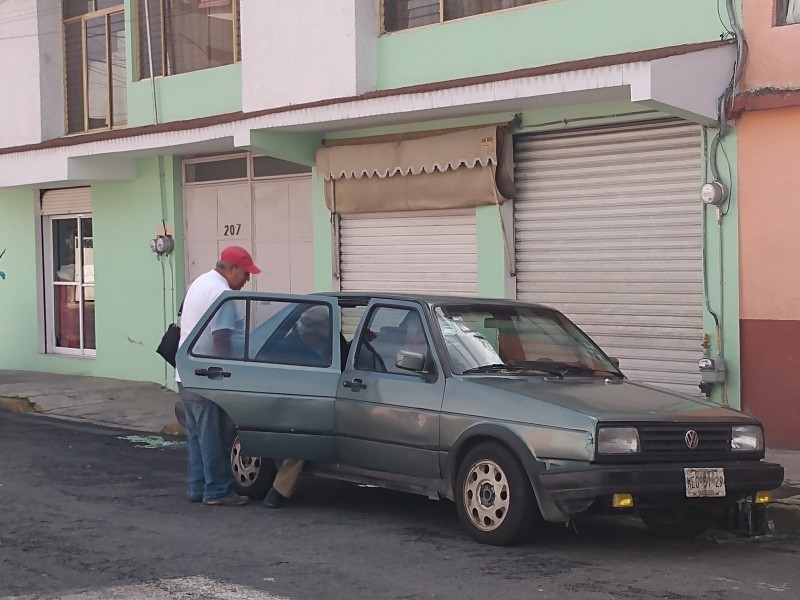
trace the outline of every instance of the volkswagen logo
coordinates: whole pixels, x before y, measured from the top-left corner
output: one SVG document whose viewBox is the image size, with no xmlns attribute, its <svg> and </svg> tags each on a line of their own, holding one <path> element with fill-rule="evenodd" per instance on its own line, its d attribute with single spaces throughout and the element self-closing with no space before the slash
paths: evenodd
<svg viewBox="0 0 800 600">
<path fill-rule="evenodd" d="M 685 435 L 685 440 L 686 446 L 690 449 L 696 449 L 699 443 L 699 438 L 698 433 L 694 430 L 688 430 Z"/>
</svg>

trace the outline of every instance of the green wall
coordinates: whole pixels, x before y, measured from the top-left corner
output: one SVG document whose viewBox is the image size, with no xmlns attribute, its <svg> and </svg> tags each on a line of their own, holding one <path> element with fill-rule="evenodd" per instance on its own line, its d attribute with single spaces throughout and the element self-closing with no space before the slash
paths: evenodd
<svg viewBox="0 0 800 600">
<path fill-rule="evenodd" d="M 550 0 L 537 5 L 388 34 L 378 40 L 378 90 L 486 74 L 669 46 L 716 40 L 723 31 L 717 12 L 717 0 Z"/>
<path fill-rule="evenodd" d="M 157 158 L 137 160 L 137 180 L 92 185 L 95 278 L 97 356 L 84 358 L 40 353 L 38 345 L 42 335 L 37 320 L 36 285 L 41 272 L 36 257 L 36 217 L 34 198 L 38 196 L 38 190 L 0 190 L 0 246 L 9 248 L 0 265 L 7 275 L 6 281 L 0 280 L 0 329 L 3 333 L 0 345 L 0 368 L 90 375 L 149 381 L 172 385 L 173 373 L 154 351 L 168 322 L 173 321 L 177 303 L 175 289 L 182 290 L 184 285 L 182 242 L 182 226 L 176 230 L 178 253 L 160 262 L 149 250 L 148 243 L 162 222 L 161 182 Z M 175 218 L 182 223 L 178 160 L 164 159 L 165 219 L 168 227 L 173 227 Z"/>
</svg>

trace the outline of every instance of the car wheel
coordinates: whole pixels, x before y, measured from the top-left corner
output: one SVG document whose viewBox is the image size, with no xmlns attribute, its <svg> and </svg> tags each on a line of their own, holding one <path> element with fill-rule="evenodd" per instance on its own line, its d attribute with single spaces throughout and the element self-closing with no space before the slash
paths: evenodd
<svg viewBox="0 0 800 600">
<path fill-rule="evenodd" d="M 684 539 L 696 537 L 709 529 L 712 523 L 712 513 L 705 509 L 695 509 L 688 507 L 671 507 L 667 508 L 640 510 L 640 518 L 650 531 L 662 537 L 677 539 Z"/>
<path fill-rule="evenodd" d="M 528 533 L 532 525 L 541 518 L 528 477 L 517 459 L 509 450 L 497 443 L 483 443 L 470 450 L 460 464 L 456 484 L 456 500 L 459 519 L 474 539 L 482 543 L 493 545 L 508 545 L 521 541 Z"/>
<path fill-rule="evenodd" d="M 274 460 L 270 458 L 250 457 L 243 454 L 238 434 L 232 442 L 230 454 L 230 462 L 234 480 L 234 490 L 237 494 L 247 496 L 254 499 L 264 499 L 274 480 L 277 472 Z"/>
</svg>

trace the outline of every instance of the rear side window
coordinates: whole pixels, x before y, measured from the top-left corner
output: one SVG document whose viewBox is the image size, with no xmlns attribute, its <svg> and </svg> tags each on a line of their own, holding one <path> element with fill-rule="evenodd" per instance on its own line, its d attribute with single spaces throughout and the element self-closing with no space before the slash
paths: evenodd
<svg viewBox="0 0 800 600">
<path fill-rule="evenodd" d="M 266 363 L 316 367 L 330 367 L 332 363 L 334 334 L 331 307 L 324 303 L 263 301 L 251 299 L 230 299 L 222 303 L 204 326 L 190 350 L 192 356 Z"/>
</svg>

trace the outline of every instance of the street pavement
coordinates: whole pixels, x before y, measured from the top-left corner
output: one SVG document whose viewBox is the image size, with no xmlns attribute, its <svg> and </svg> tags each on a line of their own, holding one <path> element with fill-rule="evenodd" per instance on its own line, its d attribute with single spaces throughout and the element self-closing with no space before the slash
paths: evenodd
<svg viewBox="0 0 800 600">
<path fill-rule="evenodd" d="M 184 432 L 176 421 L 174 406 L 178 396 L 174 391 L 154 383 L 82 376 L 32 372 L 0 370 L 0 409 L 45 415 L 61 419 L 166 435 L 180 435 Z M 767 508 L 766 529 L 777 535 L 800 535 L 800 451 L 768 449 L 766 460 L 784 465 L 785 479 L 783 486 L 774 492 L 774 502 Z"/>
<path fill-rule="evenodd" d="M 294 500 L 282 510 L 266 510 L 256 503 L 241 507 L 216 507 L 186 502 L 184 494 L 185 443 L 156 443 L 158 436 L 29 414 L 0 413 L 0 600 L 195 600 L 482 599 L 489 598 L 528 599 L 737 600 L 800 598 L 800 540 L 789 537 L 745 538 L 717 533 L 684 542 L 653 537 L 637 519 L 628 517 L 581 519 L 571 528 L 550 526 L 540 530 L 532 542 L 506 549 L 475 544 L 460 528 L 452 503 L 318 478 L 302 477 Z"/>
</svg>

